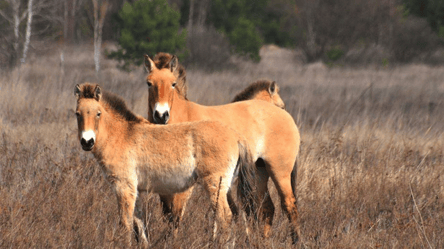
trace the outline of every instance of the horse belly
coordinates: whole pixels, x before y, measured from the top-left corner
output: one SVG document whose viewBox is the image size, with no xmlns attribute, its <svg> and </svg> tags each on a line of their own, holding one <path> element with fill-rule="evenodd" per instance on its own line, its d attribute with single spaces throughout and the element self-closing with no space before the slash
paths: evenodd
<svg viewBox="0 0 444 249">
<path fill-rule="evenodd" d="M 178 165 L 165 165 L 160 171 L 156 172 L 150 170 L 147 172 L 147 176 L 145 179 L 148 181 L 139 180 L 139 188 L 143 188 L 145 186 L 144 190 L 148 190 L 160 194 L 165 195 L 172 194 L 185 191 L 189 188 L 196 182 L 197 176 L 195 169 L 195 165 L 192 158 L 192 160 L 187 160 L 188 162 L 184 164 Z"/>
</svg>

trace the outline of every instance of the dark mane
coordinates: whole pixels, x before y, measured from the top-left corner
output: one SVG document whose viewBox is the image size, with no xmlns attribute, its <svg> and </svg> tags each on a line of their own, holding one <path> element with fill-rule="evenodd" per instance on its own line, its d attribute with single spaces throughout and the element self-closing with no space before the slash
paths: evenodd
<svg viewBox="0 0 444 249">
<path fill-rule="evenodd" d="M 102 95 L 100 99 L 101 102 L 104 102 L 105 105 L 110 107 L 113 111 L 121 116 L 124 120 L 129 121 L 133 121 L 140 122 L 141 118 L 137 116 L 130 110 L 127 108 L 126 104 L 122 98 L 110 92 L 101 90 Z M 79 95 L 79 99 L 84 98 L 90 98 L 95 99 L 95 90 L 98 84 L 85 83 L 80 86 L 81 90 Z"/>
<path fill-rule="evenodd" d="M 177 82 L 178 86 L 174 89 L 176 89 L 180 95 L 187 99 L 187 90 L 186 75 L 186 71 L 184 67 L 184 66 L 179 63 L 178 64 L 177 68 L 176 73 L 175 73 L 178 79 Z M 172 55 L 168 53 L 158 52 L 155 56 L 153 60 L 157 68 L 160 69 L 167 68 L 168 70 L 170 65 L 169 63 L 173 55 Z"/>
<path fill-rule="evenodd" d="M 259 92 L 264 90 L 268 92 L 268 90 L 270 86 L 273 81 L 265 80 L 260 80 L 250 84 L 249 86 L 235 96 L 232 102 L 236 102 L 241 101 L 253 99 L 255 95 Z"/>
</svg>

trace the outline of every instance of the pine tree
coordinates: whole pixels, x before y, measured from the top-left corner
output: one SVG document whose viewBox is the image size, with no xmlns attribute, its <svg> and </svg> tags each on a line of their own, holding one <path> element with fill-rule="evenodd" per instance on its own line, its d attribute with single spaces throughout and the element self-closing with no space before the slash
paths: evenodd
<svg viewBox="0 0 444 249">
<path fill-rule="evenodd" d="M 121 48 L 117 51 L 109 54 L 109 57 L 125 61 L 125 66 L 131 63 L 139 65 L 143 62 L 144 54 L 154 55 L 157 52 L 165 52 L 177 54 L 180 60 L 184 55 L 184 50 L 186 43 L 186 31 L 179 32 L 179 27 L 180 13 L 171 8 L 168 4 L 166 0 L 140 0 L 131 4 L 126 2 L 118 15 L 119 19 L 120 33 L 119 44 Z"/>
</svg>

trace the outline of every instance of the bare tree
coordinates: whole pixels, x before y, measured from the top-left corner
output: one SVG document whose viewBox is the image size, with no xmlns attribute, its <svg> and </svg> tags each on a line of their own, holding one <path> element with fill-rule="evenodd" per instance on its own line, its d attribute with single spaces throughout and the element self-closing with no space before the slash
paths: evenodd
<svg viewBox="0 0 444 249">
<path fill-rule="evenodd" d="M 203 0 L 199 1 L 199 10 L 198 14 L 197 23 L 199 27 L 203 27 L 205 24 L 207 16 L 207 11 L 209 7 L 209 0 Z"/>
<path fill-rule="evenodd" d="M 47 22 L 54 17 L 46 16 L 54 14 L 49 10 L 53 10 L 55 6 L 57 6 L 58 2 L 54 0 L 29 0 L 25 1 L 19 0 L 5 0 L 6 4 L 0 11 L 0 33 L 2 34 L 0 37 L 0 53 L 8 64 L 9 68 L 16 66 L 20 59 L 22 63 L 26 60 L 30 45 L 31 36 L 33 35 L 32 28 L 35 22 L 35 16 L 38 16 L 40 21 L 44 20 Z M 41 25 L 38 32 L 43 33 L 48 28 Z M 25 19 L 26 21 L 26 25 L 22 25 Z"/>
<path fill-rule="evenodd" d="M 29 46 L 31 34 L 31 26 L 33 14 L 33 0 L 29 0 L 28 5 L 28 16 L 26 30 L 26 36 L 23 51 L 23 55 L 21 61 L 21 63 L 25 63 L 27 53 Z"/>
<path fill-rule="evenodd" d="M 96 72 L 100 72 L 100 54 L 102 39 L 102 32 L 106 13 L 109 7 L 109 4 L 108 0 L 92 0 L 93 5 L 94 9 L 94 54 L 95 68 Z"/>
<path fill-rule="evenodd" d="M 190 0 L 190 7 L 188 21 L 188 32 L 191 32 L 192 30 L 193 23 L 194 7 L 194 0 Z"/>
<path fill-rule="evenodd" d="M 64 3 L 64 19 L 63 24 L 64 36 L 64 40 L 67 41 L 71 41 L 74 39 L 75 35 L 76 25 L 78 14 L 80 10 L 83 5 L 83 0 L 65 0 Z"/>
</svg>

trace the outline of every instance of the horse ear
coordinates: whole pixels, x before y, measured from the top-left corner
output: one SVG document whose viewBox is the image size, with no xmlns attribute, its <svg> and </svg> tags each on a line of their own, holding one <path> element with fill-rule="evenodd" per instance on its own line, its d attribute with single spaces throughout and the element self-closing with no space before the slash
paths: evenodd
<svg viewBox="0 0 444 249">
<path fill-rule="evenodd" d="M 171 72 L 173 72 L 177 69 L 178 65 L 178 59 L 176 55 L 173 55 L 169 63 L 169 65 Z"/>
<path fill-rule="evenodd" d="M 269 90 L 270 95 L 272 95 L 276 93 L 276 90 L 277 86 L 275 81 L 273 81 L 270 85 L 268 90 Z"/>
<path fill-rule="evenodd" d="M 148 73 L 152 73 L 150 72 L 155 68 L 155 64 L 147 54 L 145 54 L 144 57 L 145 58 L 144 63 L 145 68 Z"/>
<path fill-rule="evenodd" d="M 97 101 L 101 101 L 100 100 L 102 96 L 102 91 L 99 85 L 96 85 L 95 89 L 94 90 L 94 97 Z"/>
<path fill-rule="evenodd" d="M 74 89 L 74 94 L 78 100 L 80 97 L 81 91 L 79 83 L 78 85 L 77 83 Z"/>
</svg>

